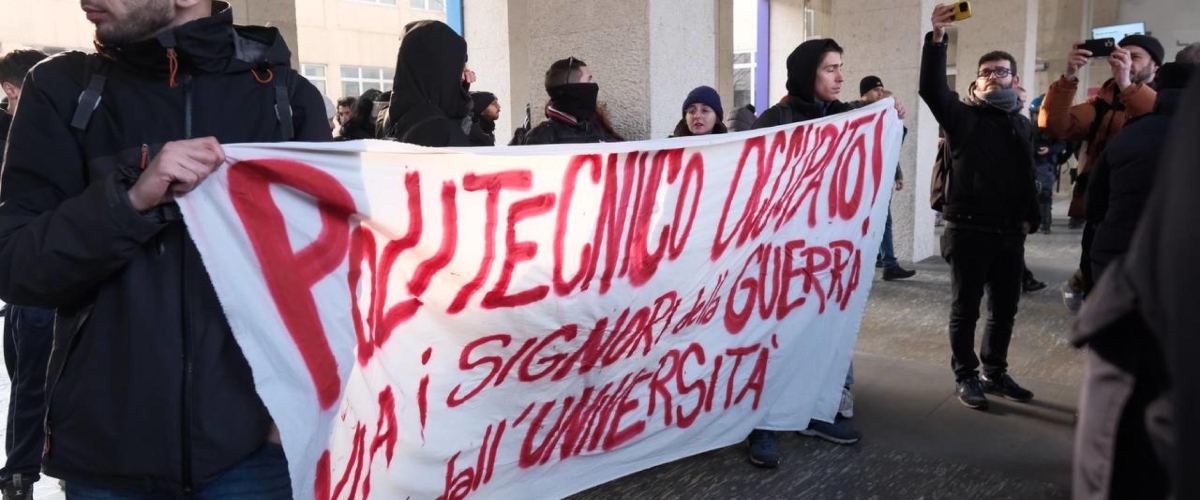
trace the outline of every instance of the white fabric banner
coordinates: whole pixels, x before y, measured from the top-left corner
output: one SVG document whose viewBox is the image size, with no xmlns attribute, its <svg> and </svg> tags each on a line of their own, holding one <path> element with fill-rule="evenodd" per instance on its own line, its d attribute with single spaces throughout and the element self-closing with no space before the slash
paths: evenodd
<svg viewBox="0 0 1200 500">
<path fill-rule="evenodd" d="M 281 431 L 296 498 L 451 500 L 469 498 L 559 498 L 643 469 L 743 440 L 751 429 L 804 429 L 809 419 L 834 417 L 867 299 L 887 212 L 903 131 L 889 100 L 866 108 L 803 124 L 735 134 L 598 145 L 440 150 L 383 142 L 225 146 L 229 162 L 180 203 L 239 344 L 250 362 L 258 390 Z"/>
</svg>

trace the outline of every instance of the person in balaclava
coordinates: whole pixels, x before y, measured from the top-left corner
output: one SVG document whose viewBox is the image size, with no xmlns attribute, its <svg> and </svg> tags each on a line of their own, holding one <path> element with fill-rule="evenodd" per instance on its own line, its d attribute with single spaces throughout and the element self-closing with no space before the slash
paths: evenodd
<svg viewBox="0 0 1200 500">
<path fill-rule="evenodd" d="M 471 122 L 469 116 L 471 99 L 463 79 L 467 56 L 467 45 L 465 40 L 444 23 L 432 21 L 412 28 L 403 38 L 398 56 L 392 95 L 385 124 L 385 136 L 391 140 L 432 147 L 467 146 Z"/>
<path fill-rule="evenodd" d="M 544 84 L 550 99 L 545 110 L 546 120 L 525 134 L 522 145 L 546 144 L 617 142 L 623 140 L 612 128 L 605 113 L 598 109 L 597 100 L 599 88 L 585 62 L 579 59 L 571 57 L 554 62 L 546 72 Z"/>
<path fill-rule="evenodd" d="M 500 105 L 495 95 L 489 92 L 478 91 L 470 93 L 473 105 L 472 114 L 471 113 L 473 124 L 468 137 L 471 146 L 495 146 L 495 141 L 494 131 L 496 126 L 495 122 L 499 119 Z"/>
</svg>

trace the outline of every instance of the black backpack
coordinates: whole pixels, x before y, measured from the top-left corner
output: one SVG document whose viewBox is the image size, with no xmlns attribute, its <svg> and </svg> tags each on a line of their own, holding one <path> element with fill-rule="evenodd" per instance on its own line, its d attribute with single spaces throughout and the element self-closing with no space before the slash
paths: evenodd
<svg viewBox="0 0 1200 500">
<path fill-rule="evenodd" d="M 70 125 L 82 144 L 82 135 L 86 130 L 94 111 L 99 107 L 111 64 L 108 59 L 96 54 L 87 54 L 80 52 L 80 56 L 84 57 L 84 69 L 82 81 L 87 83 L 77 99 L 77 104 Z M 295 127 L 293 121 L 293 111 L 290 101 L 290 96 L 297 86 L 297 77 L 288 64 L 269 65 L 264 63 L 259 70 L 251 70 L 253 77 L 262 84 L 271 84 L 274 88 L 275 100 L 274 109 L 279 124 L 281 136 L 284 141 L 292 141 L 295 137 Z M 258 76 L 260 70 L 270 71 L 270 80 L 264 81 Z"/>
<path fill-rule="evenodd" d="M 951 166 L 947 145 L 948 137 L 939 145 L 937 157 L 934 163 L 931 179 L 930 196 L 930 207 L 937 212 L 943 212 L 946 204 L 949 198 L 949 191 L 951 176 Z"/>
</svg>

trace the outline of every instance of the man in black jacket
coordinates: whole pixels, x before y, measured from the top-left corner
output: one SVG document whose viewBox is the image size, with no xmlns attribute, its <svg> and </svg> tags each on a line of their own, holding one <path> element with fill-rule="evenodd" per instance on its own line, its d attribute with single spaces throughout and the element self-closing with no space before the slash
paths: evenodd
<svg viewBox="0 0 1200 500">
<path fill-rule="evenodd" d="M 47 373 L 44 472 L 67 482 L 68 497 L 171 497 L 196 494 L 215 499 L 253 493 L 255 498 L 291 498 L 287 467 L 271 416 L 256 393 L 249 366 L 234 338 L 203 264 L 172 200 L 191 191 L 225 160 L 221 143 L 288 141 L 327 141 L 331 138 L 319 92 L 287 65 L 291 55 L 276 28 L 234 27 L 230 4 L 212 0 L 84 0 L 81 6 L 96 29 L 97 54 L 69 53 L 53 57 L 34 68 L 25 82 L 0 183 L 0 299 L 6 302 L 56 309 L 55 344 Z"/>
<path fill-rule="evenodd" d="M 6 461 L 0 472 L 0 487 L 3 491 L 4 500 L 19 500 L 32 498 L 32 486 L 39 478 L 41 454 L 45 438 L 43 423 L 45 412 L 44 392 L 46 368 L 52 345 L 53 310 L 13 305 L 7 305 L 3 330 L 4 362 L 11 382 L 10 389 L 5 447 Z M 2 164 L 5 146 L 12 119 L 19 105 L 23 80 L 31 68 L 46 57 L 44 53 L 34 50 L 16 50 L 0 58 L 0 84 L 8 101 L 8 108 L 0 110 L 0 164 Z"/>
<path fill-rule="evenodd" d="M 923 53 L 919 93 L 945 131 L 949 164 L 948 192 L 944 215 L 947 225 L 942 241 L 942 255 L 951 265 L 952 300 L 949 329 L 957 397 L 969 408 L 985 409 L 988 404 L 985 391 L 1019 401 L 1029 401 L 1034 394 L 1018 385 L 1007 373 L 1007 353 L 1021 291 L 1025 235 L 1038 225 L 1039 217 L 1034 176 L 1032 144 L 1033 130 L 1029 120 L 1019 114 L 1022 106 L 1016 89 L 1019 84 L 1014 57 L 998 50 L 981 57 L 976 79 L 971 85 L 971 94 L 964 103 L 946 84 L 946 29 L 954 14 L 950 5 L 938 5 L 932 16 L 934 30 L 927 37 Z M 979 358 L 974 352 L 974 332 L 985 287 L 989 294 L 989 315 Z M 982 357 L 983 379 L 977 374 Z"/>
<path fill-rule="evenodd" d="M 523 136 L 522 145 L 550 144 L 617 142 L 623 140 L 613 130 L 598 107 L 597 102 L 599 88 L 585 62 L 573 57 L 554 62 L 545 74 L 544 84 L 550 99 L 545 111 L 547 120 L 534 127 Z"/>
</svg>

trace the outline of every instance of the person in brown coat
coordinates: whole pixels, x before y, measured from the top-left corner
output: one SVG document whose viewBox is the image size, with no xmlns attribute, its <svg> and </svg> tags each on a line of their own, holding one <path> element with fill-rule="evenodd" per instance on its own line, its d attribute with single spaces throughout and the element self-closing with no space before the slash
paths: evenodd
<svg viewBox="0 0 1200 500">
<path fill-rule="evenodd" d="M 1079 69 L 1088 64 L 1092 53 L 1079 47 L 1082 42 L 1076 44 L 1069 55 L 1066 73 L 1050 86 L 1040 109 L 1039 125 L 1051 138 L 1062 141 L 1087 141 L 1073 192 L 1069 215 L 1074 219 L 1086 216 L 1085 198 L 1090 171 L 1103 151 L 1131 119 L 1147 114 L 1153 110 L 1157 94 L 1153 87 L 1154 76 L 1163 62 L 1165 51 L 1158 39 L 1144 35 L 1130 35 L 1120 41 L 1119 47 L 1106 59 L 1112 69 L 1113 77 L 1104 83 L 1097 95 L 1080 104 L 1072 105 L 1079 81 L 1076 75 Z M 1095 225 L 1089 220 L 1084 227 L 1080 265 L 1074 276 L 1063 287 L 1064 299 L 1071 310 L 1076 311 L 1093 284 L 1089 260 L 1091 241 L 1094 235 Z"/>
</svg>

